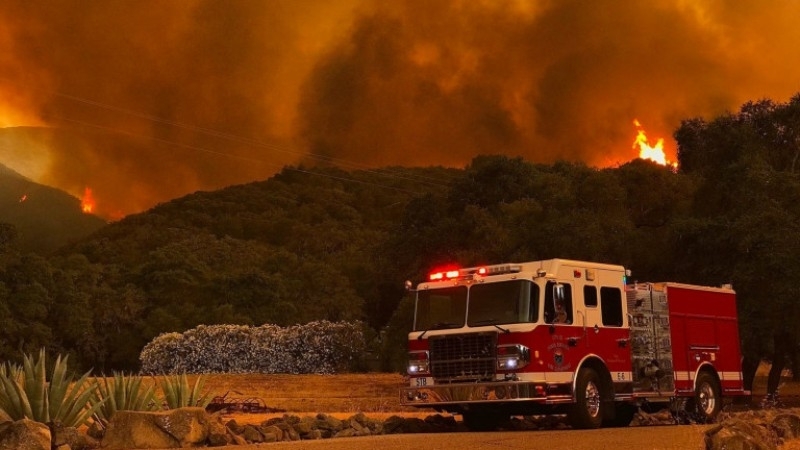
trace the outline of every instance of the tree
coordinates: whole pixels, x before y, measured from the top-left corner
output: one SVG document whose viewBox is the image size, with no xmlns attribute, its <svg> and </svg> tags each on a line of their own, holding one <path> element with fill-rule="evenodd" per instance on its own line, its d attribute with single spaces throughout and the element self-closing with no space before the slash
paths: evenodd
<svg viewBox="0 0 800 450">
<path fill-rule="evenodd" d="M 800 310 L 796 304 L 800 263 L 796 257 L 800 248 L 800 236 L 797 224 L 800 217 L 797 201 L 800 196 L 800 183 L 797 172 L 797 156 L 800 152 L 800 96 L 795 95 L 788 104 L 777 104 L 768 100 L 747 103 L 735 114 L 724 115 L 709 122 L 699 119 L 685 120 L 675 134 L 679 147 L 679 160 L 682 171 L 699 177 L 699 185 L 694 198 L 693 219 L 676 228 L 676 246 L 684 257 L 686 271 L 723 282 L 733 282 L 739 296 L 740 323 L 747 359 L 769 357 L 773 362 L 768 384 L 768 395 L 775 395 L 787 352 L 797 361 L 796 349 L 799 336 L 793 324 L 800 320 Z M 745 380 L 751 386 L 753 371 Z"/>
</svg>

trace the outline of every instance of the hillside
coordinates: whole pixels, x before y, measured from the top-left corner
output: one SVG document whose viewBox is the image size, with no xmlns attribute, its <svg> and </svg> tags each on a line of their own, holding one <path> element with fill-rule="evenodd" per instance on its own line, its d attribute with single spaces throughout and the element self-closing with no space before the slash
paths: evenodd
<svg viewBox="0 0 800 450">
<path fill-rule="evenodd" d="M 7 223 L 14 226 L 18 235 L 17 248 L 23 252 L 33 252 L 41 254 L 48 254 L 65 245 L 85 237 L 104 226 L 106 222 L 99 217 L 82 212 L 80 200 L 60 190 L 36 183 L 0 164 L 0 223 Z"/>
<path fill-rule="evenodd" d="M 429 271 L 445 264 L 472 265 L 557 258 L 620 263 L 633 271 L 632 280 L 671 281 L 709 285 L 731 283 L 736 287 L 743 351 L 750 358 L 796 353 L 797 329 L 778 326 L 797 321 L 796 283 L 800 269 L 800 176 L 794 168 L 798 152 L 786 135 L 797 115 L 784 107 L 750 105 L 740 115 L 713 122 L 689 121 L 676 134 L 682 147 L 680 171 L 639 159 L 611 169 L 596 169 L 577 163 L 538 164 L 502 155 L 477 156 L 465 169 L 421 168 L 342 169 L 329 167 L 287 167 L 267 180 L 186 195 L 104 227 L 45 258 L 7 253 L 0 260 L 0 358 L 19 358 L 20 349 L 33 353 L 41 346 L 70 353 L 81 368 L 103 371 L 138 369 L 141 348 L 161 333 L 182 332 L 201 324 L 274 325 L 287 326 L 318 320 L 363 322 L 381 368 L 396 370 L 405 358 L 405 341 L 413 316 L 413 302 L 403 288 L 404 280 L 421 281 Z M 5 199 L 5 211 L 20 207 L 22 190 Z M 20 177 L 5 177 L 19 185 Z"/>
</svg>

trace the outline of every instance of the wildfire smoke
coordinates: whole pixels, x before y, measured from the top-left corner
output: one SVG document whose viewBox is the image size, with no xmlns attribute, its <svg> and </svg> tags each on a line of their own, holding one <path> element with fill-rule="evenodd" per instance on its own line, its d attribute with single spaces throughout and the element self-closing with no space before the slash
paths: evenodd
<svg viewBox="0 0 800 450">
<path fill-rule="evenodd" d="M 800 62 L 795 56 L 800 33 L 794 19 L 800 15 L 800 2 L 775 0 L 766 7 L 760 2 L 660 0 L 467 1 L 291 0 L 190 0 L 143 5 L 137 1 L 9 0 L 0 2 L 0 90 L 5 101 L 0 111 L 6 125 L 46 125 L 67 131 L 48 131 L 39 139 L 48 142 L 47 170 L 36 180 L 78 193 L 88 179 L 100 205 L 112 205 L 127 214 L 193 191 L 266 178 L 285 165 L 331 158 L 354 165 L 464 165 L 477 154 L 502 153 L 539 162 L 574 160 L 608 167 L 637 157 L 630 149 L 630 119 L 637 116 L 654 136 L 670 136 L 682 119 L 722 113 L 748 100 L 768 97 L 782 102 L 797 90 Z M 665 159 L 675 159 L 671 139 L 664 143 Z"/>
</svg>

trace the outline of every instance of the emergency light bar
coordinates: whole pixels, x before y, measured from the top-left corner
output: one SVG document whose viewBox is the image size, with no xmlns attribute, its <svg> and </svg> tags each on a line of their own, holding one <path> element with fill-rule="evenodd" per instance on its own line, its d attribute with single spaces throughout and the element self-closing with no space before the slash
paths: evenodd
<svg viewBox="0 0 800 450">
<path fill-rule="evenodd" d="M 429 275 L 429 281 L 438 281 L 465 278 L 473 275 L 484 276 L 488 276 L 520 272 L 522 268 L 520 264 L 500 264 L 502 265 L 484 266 L 435 272 Z"/>
</svg>

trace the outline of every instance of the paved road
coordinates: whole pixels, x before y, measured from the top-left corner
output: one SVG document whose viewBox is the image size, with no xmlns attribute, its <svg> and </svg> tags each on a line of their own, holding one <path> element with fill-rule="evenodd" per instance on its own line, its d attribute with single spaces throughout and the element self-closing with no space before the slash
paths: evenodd
<svg viewBox="0 0 800 450">
<path fill-rule="evenodd" d="M 684 425 L 682 426 L 661 426 L 587 430 L 562 430 L 466 433 L 409 434 L 368 437 L 329 439 L 314 441 L 298 441 L 230 447 L 222 447 L 233 450 L 297 450 L 301 449 L 320 450 L 391 450 L 484 449 L 488 450 L 513 449 L 582 450 L 704 450 L 703 433 L 710 426 L 700 425 Z"/>
</svg>

